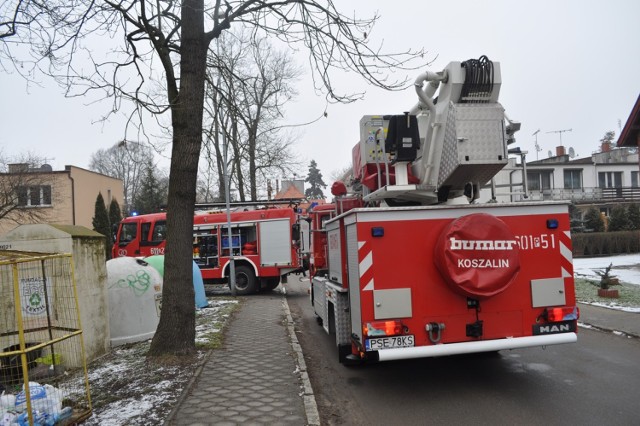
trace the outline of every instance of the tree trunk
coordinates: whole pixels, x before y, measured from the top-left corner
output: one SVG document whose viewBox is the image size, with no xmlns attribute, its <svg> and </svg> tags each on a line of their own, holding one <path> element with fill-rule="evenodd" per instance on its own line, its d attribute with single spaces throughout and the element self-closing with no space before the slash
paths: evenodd
<svg viewBox="0 0 640 426">
<path fill-rule="evenodd" d="M 165 257 L 165 270 L 162 297 L 162 307 L 160 321 L 152 342 L 149 354 L 153 356 L 162 355 L 183 355 L 195 351 L 195 298 L 193 284 L 193 266 L 192 249 L 193 219 L 198 162 L 202 141 L 203 107 L 207 44 L 204 35 L 203 0 L 183 0 L 181 9 L 182 37 L 180 67 L 180 87 L 178 96 L 170 99 L 172 113 L 173 141 L 169 188 L 169 201 L 167 211 L 167 239 Z"/>
</svg>

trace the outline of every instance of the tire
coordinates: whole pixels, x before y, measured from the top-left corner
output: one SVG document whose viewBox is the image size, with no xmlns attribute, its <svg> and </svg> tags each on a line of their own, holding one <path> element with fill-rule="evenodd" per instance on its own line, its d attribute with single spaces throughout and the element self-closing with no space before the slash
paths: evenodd
<svg viewBox="0 0 640 426">
<path fill-rule="evenodd" d="M 279 276 L 277 277 L 270 277 L 261 279 L 262 285 L 265 291 L 271 291 L 275 289 L 280 283 L 280 278 Z"/>
<path fill-rule="evenodd" d="M 235 273 L 236 279 L 235 284 L 236 294 L 241 295 L 246 295 L 256 293 L 258 289 L 257 286 L 257 280 L 253 271 L 249 266 L 244 265 L 240 265 L 235 267 Z"/>
</svg>

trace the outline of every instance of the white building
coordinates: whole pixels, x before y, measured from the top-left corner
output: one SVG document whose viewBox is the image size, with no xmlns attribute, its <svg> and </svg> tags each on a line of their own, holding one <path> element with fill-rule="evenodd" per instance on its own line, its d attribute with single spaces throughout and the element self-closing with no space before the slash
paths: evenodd
<svg viewBox="0 0 640 426">
<path fill-rule="evenodd" d="M 640 203 L 639 165 L 638 149 L 633 147 L 611 149 L 610 145 L 605 145 L 601 152 L 594 153 L 588 157 L 574 159 L 566 153 L 564 147 L 557 147 L 555 156 L 541 160 L 526 162 L 524 168 L 522 160 L 525 156 L 521 155 L 509 159 L 509 163 L 494 179 L 494 197 L 488 188 L 484 189 L 480 202 L 487 202 L 493 198 L 498 202 L 518 201 L 565 200 L 573 202 L 583 213 L 594 205 L 602 212 L 608 215 L 612 207 L 618 204 Z M 523 177 L 526 173 L 526 187 Z"/>
</svg>

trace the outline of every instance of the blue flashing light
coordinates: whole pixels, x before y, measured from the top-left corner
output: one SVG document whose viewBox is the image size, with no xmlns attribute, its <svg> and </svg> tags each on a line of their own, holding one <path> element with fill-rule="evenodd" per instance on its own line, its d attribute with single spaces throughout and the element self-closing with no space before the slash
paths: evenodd
<svg viewBox="0 0 640 426">
<path fill-rule="evenodd" d="M 559 223 L 557 219 L 547 219 L 546 223 L 548 229 L 558 229 L 559 225 Z"/>
<path fill-rule="evenodd" d="M 380 227 L 374 227 L 371 229 L 371 233 L 372 237 L 383 237 L 384 235 L 384 228 Z"/>
</svg>

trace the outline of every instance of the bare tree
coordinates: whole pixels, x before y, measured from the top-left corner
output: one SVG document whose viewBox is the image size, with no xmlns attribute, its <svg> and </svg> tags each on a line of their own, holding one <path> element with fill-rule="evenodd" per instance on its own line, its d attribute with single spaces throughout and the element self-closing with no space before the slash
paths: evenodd
<svg viewBox="0 0 640 426">
<path fill-rule="evenodd" d="M 122 141 L 107 149 L 100 149 L 93 154 L 90 159 L 89 168 L 94 171 L 122 180 L 124 188 L 124 209 L 125 215 L 129 213 L 134 201 L 138 197 L 143 176 L 144 176 L 145 167 L 153 157 L 153 151 L 150 147 L 138 142 Z"/>
<path fill-rule="evenodd" d="M 196 186 L 196 202 L 201 203 L 210 203 L 216 201 L 224 201 L 220 196 L 220 190 L 218 186 L 217 163 L 217 159 L 216 154 L 211 152 L 211 144 L 204 143 L 203 148 L 204 152 L 202 156 L 199 168 L 199 174 Z"/>
<path fill-rule="evenodd" d="M 390 89 L 402 88 L 408 80 L 391 81 L 386 78 L 386 69 L 408 69 L 413 60 L 421 61 L 423 52 L 381 53 L 378 46 L 370 46 L 367 39 L 378 17 L 360 19 L 339 12 L 333 1 L 299 0 L 229 1 L 213 0 L 205 4 L 204 0 L 169 0 L 154 2 L 143 0 L 50 0 L 43 2 L 5 0 L 0 5 L 0 60 L 6 69 L 10 63 L 23 74 L 42 72 L 52 75 L 67 87 L 70 95 L 82 95 L 93 89 L 102 89 L 113 102 L 113 110 L 121 109 L 123 101 L 134 101 L 139 116 L 144 109 L 155 114 L 171 112 L 172 145 L 167 220 L 167 236 L 162 314 L 149 351 L 151 355 L 188 354 L 195 350 L 195 331 L 194 292 L 191 280 L 192 262 L 192 227 L 199 157 L 202 144 L 205 74 L 209 47 L 234 25 L 244 25 L 261 34 L 275 37 L 290 45 L 304 45 L 308 50 L 314 83 L 331 99 L 346 103 L 361 98 L 363 93 L 344 93 L 334 86 L 331 76 L 346 69 L 353 70 L 373 85 Z M 97 46 L 104 38 L 117 48 Z M 18 58 L 24 45 L 30 49 L 26 58 Z M 79 62 L 88 59 L 92 61 L 89 67 Z"/>
<path fill-rule="evenodd" d="M 299 165 L 292 150 L 293 139 L 286 133 L 282 123 L 284 105 L 295 96 L 296 92 L 293 86 L 302 72 L 293 63 L 291 56 L 277 51 L 264 39 L 258 39 L 245 31 L 238 31 L 221 38 L 222 42 L 215 51 L 211 51 L 207 90 L 205 116 L 207 123 L 206 152 L 217 155 L 222 153 L 222 136 L 213 133 L 214 128 L 223 131 L 231 149 L 232 157 L 230 164 L 232 171 L 231 179 L 237 183 L 240 200 L 258 200 L 258 187 L 266 187 L 266 178 L 276 170 L 282 173 L 290 172 Z M 230 128 L 219 128 L 222 122 L 228 123 Z M 221 167 L 222 159 L 217 159 L 216 166 Z M 224 104 L 224 109 L 217 107 Z M 229 118 L 225 121 L 222 115 Z"/>
<path fill-rule="evenodd" d="M 294 66 L 291 56 L 272 48 L 265 39 L 255 40 L 250 44 L 252 61 L 255 65 L 254 76 L 244 80 L 241 86 L 242 93 L 239 116 L 243 123 L 246 134 L 246 145 L 245 156 L 249 180 L 248 184 L 251 199 L 256 200 L 259 178 L 264 182 L 268 174 L 276 168 L 287 171 L 297 163 L 292 153 L 292 139 L 286 137 L 282 129 L 283 108 L 297 93 L 293 86 L 301 74 L 300 70 Z"/>
</svg>

